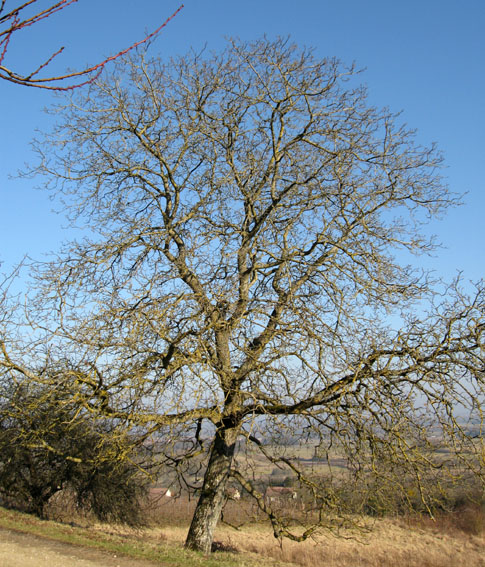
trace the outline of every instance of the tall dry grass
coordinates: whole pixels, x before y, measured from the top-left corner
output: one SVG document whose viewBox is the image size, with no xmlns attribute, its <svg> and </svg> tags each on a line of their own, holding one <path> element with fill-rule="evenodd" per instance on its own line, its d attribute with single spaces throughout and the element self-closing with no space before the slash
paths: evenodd
<svg viewBox="0 0 485 567">
<path fill-rule="evenodd" d="M 225 516 L 233 524 L 243 524 L 239 530 L 220 524 L 215 537 L 216 549 L 256 554 L 265 558 L 271 558 L 279 564 L 289 563 L 304 567 L 485 567 L 485 511 L 480 506 L 469 506 L 447 514 L 443 513 L 434 520 L 422 516 L 368 519 L 369 532 L 344 533 L 339 537 L 323 533 L 303 543 L 275 540 L 269 526 L 260 522 L 242 523 L 251 518 L 252 509 L 247 506 L 240 515 L 240 503 L 228 503 Z M 157 537 L 182 544 L 185 538 L 191 512 L 196 502 L 183 500 L 179 501 L 163 501 L 151 512 L 153 520 L 157 526 L 150 531 Z"/>
<path fill-rule="evenodd" d="M 456 531 L 452 533 L 441 534 L 425 528 L 412 528 L 397 521 L 379 519 L 375 523 L 373 531 L 364 538 L 359 539 L 355 538 L 345 539 L 322 534 L 315 539 L 300 543 L 275 540 L 269 528 L 261 525 L 244 528 L 237 532 L 223 526 L 218 529 L 215 538 L 218 549 L 240 553 L 242 559 L 246 553 L 256 554 L 264 559 L 271 559 L 279 565 L 289 564 L 306 567 L 485 567 L 485 540 L 483 536 L 475 536 Z M 164 527 L 151 529 L 152 536 L 164 541 L 175 542 L 182 545 L 187 531 L 186 527 L 165 525 Z"/>
<path fill-rule="evenodd" d="M 278 542 L 267 531 L 259 530 L 246 530 L 236 535 L 220 530 L 218 537 L 240 550 L 255 553 L 284 562 L 289 562 L 306 567 L 454 567 L 462 565 L 468 567 L 477 567 L 485 565 L 485 543 L 483 537 L 454 534 L 435 534 L 426 530 L 413 530 L 408 527 L 399 525 L 389 520 L 378 520 L 373 531 L 360 540 L 339 538 L 329 535 L 321 535 L 313 541 L 308 541 L 300 544 L 288 541 Z"/>
<path fill-rule="evenodd" d="M 442 513 L 433 520 L 419 515 L 404 517 L 367 519 L 369 532 L 356 533 L 346 532 L 340 538 L 324 532 L 301 544 L 285 540 L 281 542 L 273 537 L 271 528 L 263 522 L 249 502 L 228 502 L 224 514 L 224 520 L 241 528 L 237 530 L 221 523 L 215 535 L 216 549 L 235 552 L 239 554 L 243 566 L 245 554 L 256 554 L 262 558 L 274 561 L 278 565 L 290 564 L 305 567 L 485 567 L 485 509 L 477 505 L 467 505 L 448 513 Z M 146 509 L 147 519 L 151 527 L 137 532 L 139 537 L 144 537 L 153 542 L 183 544 L 197 500 L 182 497 L 177 499 L 163 497 Z M 69 511 L 70 521 L 75 520 L 72 507 Z M 79 518 L 81 525 L 86 518 Z"/>
</svg>

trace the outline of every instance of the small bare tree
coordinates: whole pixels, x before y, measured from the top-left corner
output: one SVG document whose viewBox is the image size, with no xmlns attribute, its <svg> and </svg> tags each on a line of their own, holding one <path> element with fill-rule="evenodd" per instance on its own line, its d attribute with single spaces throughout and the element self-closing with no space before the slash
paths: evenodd
<svg viewBox="0 0 485 567">
<path fill-rule="evenodd" d="M 7 0 L 1 0 L 0 5 L 0 78 L 20 85 L 60 91 L 77 88 L 95 80 L 109 62 L 115 60 L 138 46 L 143 44 L 154 38 L 181 9 L 183 5 L 159 27 L 142 40 L 133 44 L 120 52 L 103 60 L 97 64 L 77 72 L 72 72 L 40 78 L 39 74 L 64 50 L 64 46 L 51 55 L 42 63 L 26 73 L 20 73 L 3 65 L 12 39 L 15 34 L 41 22 L 79 0 L 61 0 L 48 6 L 38 7 L 39 0 L 30 0 L 7 7 Z"/>
<path fill-rule="evenodd" d="M 42 386 L 39 381 L 46 374 L 46 369 L 38 369 L 34 381 L 27 377 L 17 368 L 11 368 L 5 373 L 6 365 L 2 365 L 0 376 L 0 493 L 2 501 L 13 507 L 27 510 L 42 518 L 46 517 L 47 506 L 54 495 L 61 491 L 72 494 L 81 508 L 91 511 L 98 519 L 135 525 L 140 523 L 142 499 L 146 497 L 148 477 L 140 474 L 141 451 L 136 452 L 136 440 L 122 434 L 107 421 L 103 423 L 94 419 L 86 412 L 82 412 L 70 393 L 64 390 L 63 380 L 54 379 L 61 387 L 56 389 L 52 387 L 52 374 L 47 381 L 47 386 Z"/>
<path fill-rule="evenodd" d="M 341 492 L 330 474 L 317 477 L 274 443 L 278 435 L 309 444 L 332 465 L 332 451 L 337 451 L 345 470 L 365 478 L 375 475 L 408 498 L 410 481 L 424 506 L 431 507 L 434 495 L 424 481 L 427 472 L 446 471 L 456 480 L 465 468 L 480 475 L 481 438 L 473 439 L 458 418 L 475 412 L 482 420 L 484 353 L 484 296 L 482 287 L 469 299 L 454 285 L 441 296 L 429 276 L 398 260 L 434 250 L 434 243 L 421 234 L 421 224 L 456 202 L 437 174 L 441 159 L 435 149 L 416 146 L 412 133 L 396 123 L 396 116 L 368 105 L 364 88 L 355 85 L 354 71 L 331 59 L 320 60 L 283 40 L 230 43 L 225 51 L 210 57 L 196 52 L 172 61 L 128 59 L 55 112 L 61 117 L 56 129 L 37 145 L 42 159 L 40 170 L 60 193 L 74 222 L 85 218 L 92 236 L 66 246 L 56 261 L 39 269 L 40 287 L 35 318 L 53 331 L 52 342 L 76 360 L 77 399 L 92 410 L 145 427 L 148 434 L 162 433 L 173 438 L 172 465 L 182 472 L 187 459 L 208 449 L 203 486 L 185 545 L 208 553 L 224 502 L 228 478 L 239 483 L 271 520 L 275 535 L 304 539 L 319 525 L 331 525 L 342 512 Z M 253 481 L 251 458 L 255 451 L 290 473 L 311 495 L 313 525 L 293 530 L 289 518 L 281 518 Z M 446 459 L 435 451 L 438 442 L 451 451 Z M 53 324 L 53 307 L 59 316 Z"/>
</svg>

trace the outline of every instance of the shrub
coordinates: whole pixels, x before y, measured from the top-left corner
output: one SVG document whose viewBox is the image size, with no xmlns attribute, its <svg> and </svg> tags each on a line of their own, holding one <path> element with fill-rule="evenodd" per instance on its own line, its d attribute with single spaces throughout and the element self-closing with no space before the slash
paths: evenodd
<svg viewBox="0 0 485 567">
<path fill-rule="evenodd" d="M 0 494 L 5 505 L 33 513 L 41 518 L 45 517 L 48 502 L 57 493 L 64 490 L 74 493 L 78 505 L 92 511 L 98 519 L 133 524 L 140 523 L 140 501 L 146 490 L 146 482 L 140 477 L 133 441 L 126 433 L 122 434 L 108 421 L 99 422 L 89 414 L 77 408 L 62 389 L 56 391 L 25 383 L 2 388 L 0 403 Z"/>
</svg>

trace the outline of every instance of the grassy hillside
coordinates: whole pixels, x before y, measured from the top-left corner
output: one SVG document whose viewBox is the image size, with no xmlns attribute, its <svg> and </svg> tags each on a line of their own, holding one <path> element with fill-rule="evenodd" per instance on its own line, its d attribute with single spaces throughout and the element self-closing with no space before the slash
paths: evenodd
<svg viewBox="0 0 485 567">
<path fill-rule="evenodd" d="M 433 521 L 420 518 L 382 519 L 374 520 L 368 527 L 373 529 L 367 533 L 346 533 L 338 538 L 328 534 L 321 534 L 315 538 L 302 544 L 275 540 L 269 528 L 262 524 L 253 524 L 237 530 L 221 525 L 216 535 L 216 547 L 220 550 L 209 558 L 185 551 L 182 546 L 188 526 L 180 517 L 175 524 L 162 510 L 156 526 L 137 530 L 108 525 L 76 526 L 50 521 L 41 521 L 31 516 L 0 508 L 0 526 L 56 540 L 126 555 L 130 557 L 166 563 L 176 566 L 193 567 L 203 565 L 209 567 L 272 567 L 292 564 L 304 567 L 399 567 L 485 567 L 485 524 L 483 510 L 469 508 L 453 515 L 442 516 Z"/>
</svg>

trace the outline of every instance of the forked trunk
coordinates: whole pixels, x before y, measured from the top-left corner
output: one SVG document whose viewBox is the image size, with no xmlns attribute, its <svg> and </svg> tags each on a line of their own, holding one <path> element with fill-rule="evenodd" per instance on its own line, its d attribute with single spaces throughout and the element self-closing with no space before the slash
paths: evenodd
<svg viewBox="0 0 485 567">
<path fill-rule="evenodd" d="M 235 447 L 240 427 L 229 427 L 222 425 L 216 432 L 200 497 L 196 507 L 185 544 L 187 548 L 208 554 L 211 550 L 215 529 L 220 517 L 225 497 L 225 489 L 235 451 Z"/>
</svg>

